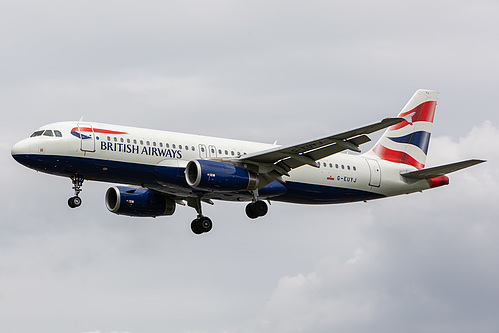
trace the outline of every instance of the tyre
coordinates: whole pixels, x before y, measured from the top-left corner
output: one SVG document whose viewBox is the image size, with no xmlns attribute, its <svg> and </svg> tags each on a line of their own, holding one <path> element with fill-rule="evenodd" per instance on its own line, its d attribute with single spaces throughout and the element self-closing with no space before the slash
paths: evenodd
<svg viewBox="0 0 499 333">
<path fill-rule="evenodd" d="M 268 207 L 267 205 L 264 201 L 258 200 L 260 201 L 257 201 L 253 204 L 255 213 L 259 216 L 264 216 L 266 215 L 268 211 Z"/>
<path fill-rule="evenodd" d="M 204 216 L 199 219 L 199 229 L 203 232 L 205 233 L 211 231 L 211 230 L 213 226 L 211 219 L 208 219 L 210 218 Z"/>
<path fill-rule="evenodd" d="M 255 209 L 255 205 L 252 203 L 251 203 L 246 206 L 246 214 L 249 218 L 254 219 L 258 217 L 259 216 Z"/>
</svg>

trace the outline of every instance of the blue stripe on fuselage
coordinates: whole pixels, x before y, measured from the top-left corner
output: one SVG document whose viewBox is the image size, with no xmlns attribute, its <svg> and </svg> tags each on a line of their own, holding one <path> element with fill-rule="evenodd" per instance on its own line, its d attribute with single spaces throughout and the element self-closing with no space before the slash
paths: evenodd
<svg viewBox="0 0 499 333">
<path fill-rule="evenodd" d="M 193 189 L 186 183 L 184 176 L 184 168 L 160 166 L 78 157 L 30 154 L 13 156 L 18 162 L 30 168 L 43 172 L 60 176 L 71 177 L 77 174 L 87 180 L 91 180 L 141 186 L 160 183 L 167 193 L 175 193 L 180 196 L 192 193 Z M 383 195 L 359 190 L 298 182 L 288 181 L 283 184 L 286 189 L 284 194 L 270 198 L 275 201 L 304 204 L 331 204 L 370 200 L 384 197 Z M 251 200 L 251 195 L 248 195 L 248 200 Z M 266 192 L 262 190 L 262 195 Z"/>
<path fill-rule="evenodd" d="M 386 196 L 380 194 L 348 188 L 344 188 L 321 185 L 288 181 L 284 184 L 288 191 L 283 195 L 271 200 L 293 203 L 306 204 L 331 204 L 353 202 L 376 199 L 381 198 Z"/>
</svg>

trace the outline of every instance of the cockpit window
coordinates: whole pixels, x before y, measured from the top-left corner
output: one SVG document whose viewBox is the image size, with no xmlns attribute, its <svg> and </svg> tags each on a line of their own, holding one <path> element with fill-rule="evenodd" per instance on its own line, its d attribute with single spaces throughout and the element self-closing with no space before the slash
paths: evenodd
<svg viewBox="0 0 499 333">
<path fill-rule="evenodd" d="M 38 130 L 40 131 L 36 131 L 29 137 L 33 137 L 40 136 L 43 134 L 44 130 Z"/>
<path fill-rule="evenodd" d="M 62 133 L 58 130 L 38 130 L 34 132 L 30 137 L 44 136 L 53 137 L 62 137 Z"/>
</svg>

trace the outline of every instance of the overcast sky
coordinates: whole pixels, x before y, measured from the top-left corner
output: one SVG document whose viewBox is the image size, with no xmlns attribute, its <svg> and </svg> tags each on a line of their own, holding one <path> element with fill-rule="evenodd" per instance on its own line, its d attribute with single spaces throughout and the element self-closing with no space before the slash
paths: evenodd
<svg viewBox="0 0 499 333">
<path fill-rule="evenodd" d="M 499 117 L 496 94 L 499 87 L 498 1 L 432 1 L 113 1 L 1 1 L 0 18 L 0 108 L 4 119 L 0 145 L 1 178 L 0 247 L 0 328 L 2 332 L 78 333 L 235 332 L 497 332 L 499 325 L 499 207 L 498 203 Z M 196 211 L 180 206 L 173 217 L 150 219 L 119 217 L 106 211 L 103 195 L 110 184 L 85 182 L 82 194 L 83 206 L 72 210 L 66 204 L 72 193 L 70 180 L 38 173 L 17 164 L 10 156 L 10 147 L 44 124 L 65 120 L 85 120 L 286 144 L 347 130 L 397 114 L 418 87 L 441 91 L 427 161 L 430 166 L 471 158 L 488 159 L 487 163 L 451 175 L 451 185 L 421 193 L 365 203 L 323 206 L 308 206 L 273 203 L 266 218 L 248 220 L 242 204 L 218 202 L 204 211 L 215 222 L 211 233 L 196 237 L 189 228 Z"/>
</svg>

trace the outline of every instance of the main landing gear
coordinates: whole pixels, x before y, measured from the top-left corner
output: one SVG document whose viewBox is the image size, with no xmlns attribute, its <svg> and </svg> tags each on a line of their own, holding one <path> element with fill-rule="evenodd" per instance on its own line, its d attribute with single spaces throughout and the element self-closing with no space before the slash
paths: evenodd
<svg viewBox="0 0 499 333">
<path fill-rule="evenodd" d="M 208 232 L 211 230 L 213 225 L 211 219 L 205 216 L 199 216 L 194 220 L 192 221 L 191 226 L 191 230 L 196 234 L 200 234 Z"/>
<path fill-rule="evenodd" d="M 79 193 L 83 190 L 81 189 L 84 179 L 84 178 L 80 176 L 74 176 L 70 178 L 72 182 L 75 195 L 72 197 L 68 199 L 68 203 L 69 207 L 74 208 L 76 208 L 80 206 L 82 202 L 81 198 L 79 197 Z"/>
<path fill-rule="evenodd" d="M 253 198 L 252 202 L 247 205 L 246 208 L 246 213 L 249 218 L 253 219 L 264 216 L 266 215 L 268 211 L 268 207 L 266 203 L 263 201 L 258 199 L 258 190 L 254 190 L 256 191 L 252 191 L 253 197 Z"/>
<path fill-rule="evenodd" d="M 206 216 L 202 215 L 201 198 L 189 198 L 187 201 L 187 205 L 195 209 L 198 215 L 196 219 L 191 222 L 191 230 L 196 234 L 201 234 L 209 232 L 213 226 L 211 219 Z M 268 209 L 268 205 L 263 201 L 258 199 L 258 192 L 254 191 L 253 196 L 254 196 L 253 201 L 246 206 L 246 213 L 249 218 L 253 219 L 267 215 Z M 211 202 L 209 199 L 207 202 Z"/>
<path fill-rule="evenodd" d="M 194 208 L 198 214 L 198 217 L 191 222 L 191 228 L 192 232 L 199 235 L 211 231 L 213 224 L 210 218 L 202 214 L 201 204 L 201 200 L 198 198 L 193 198 L 188 200 L 188 205 Z M 253 219 L 267 215 L 268 210 L 268 206 L 263 200 L 257 200 L 251 203 L 246 206 L 246 213 L 249 218 Z"/>
<path fill-rule="evenodd" d="M 196 219 L 192 221 L 191 226 L 191 230 L 196 234 L 200 234 L 209 232 L 212 228 L 213 226 L 212 222 L 210 218 L 206 216 L 203 216 L 202 211 L 200 198 L 190 198 L 188 201 L 188 205 L 194 208 L 199 216 Z"/>
<path fill-rule="evenodd" d="M 256 200 L 246 206 L 246 213 L 249 218 L 253 219 L 264 216 L 266 215 L 268 211 L 268 207 L 266 203 L 264 201 L 260 200 Z"/>
</svg>

